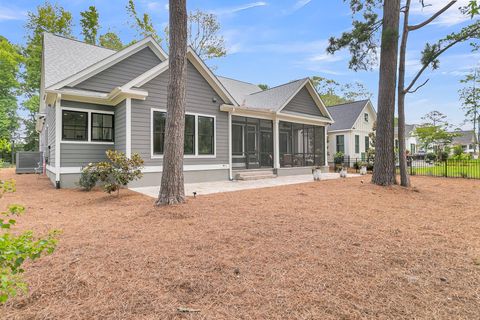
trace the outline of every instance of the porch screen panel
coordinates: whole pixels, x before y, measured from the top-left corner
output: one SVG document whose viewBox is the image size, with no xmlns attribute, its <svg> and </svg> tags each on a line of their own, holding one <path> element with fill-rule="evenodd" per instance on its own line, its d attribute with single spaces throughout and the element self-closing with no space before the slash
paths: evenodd
<svg viewBox="0 0 480 320">
<path fill-rule="evenodd" d="M 281 121 L 279 127 L 279 135 L 280 167 L 293 167 L 318 166 L 325 165 L 325 127 L 285 122 Z"/>
<path fill-rule="evenodd" d="M 314 126 L 314 131 L 314 146 L 315 162 L 315 166 L 324 166 L 325 164 L 325 127 Z"/>
</svg>

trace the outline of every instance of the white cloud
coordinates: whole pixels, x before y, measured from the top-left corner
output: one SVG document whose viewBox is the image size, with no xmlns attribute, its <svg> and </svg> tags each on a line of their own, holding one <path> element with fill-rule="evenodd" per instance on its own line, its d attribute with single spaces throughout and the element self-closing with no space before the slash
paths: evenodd
<svg viewBox="0 0 480 320">
<path fill-rule="evenodd" d="M 345 58 L 339 55 L 340 54 L 334 55 L 326 53 L 324 53 L 322 54 L 315 55 L 309 58 L 309 61 L 316 62 L 333 62 L 340 61 L 344 59 Z"/>
<path fill-rule="evenodd" d="M 294 10 L 298 10 L 302 8 L 307 5 L 307 4 L 311 2 L 311 0 L 297 0 L 294 6 L 293 7 Z"/>
<path fill-rule="evenodd" d="M 24 20 L 26 17 L 26 12 L 21 10 L 9 8 L 1 6 L 0 7 L 0 21 L 13 20 Z"/>
<path fill-rule="evenodd" d="M 458 0 L 456 4 L 455 4 L 431 23 L 444 26 L 451 26 L 462 23 L 466 21 L 470 20 L 470 17 L 461 13 L 459 8 L 464 6 L 468 4 L 469 0 Z M 418 21 L 411 21 L 412 24 L 418 23 L 431 16 L 445 6 L 448 2 L 444 0 L 425 0 L 426 7 L 422 7 L 419 1 L 412 1 L 411 14 L 419 17 Z"/>
<path fill-rule="evenodd" d="M 258 7 L 260 7 L 268 5 L 268 3 L 264 1 L 257 1 L 259 2 L 248 3 L 246 4 L 233 7 L 224 8 L 213 10 L 213 12 L 217 15 L 225 15 L 232 14 L 246 10 Z"/>
</svg>

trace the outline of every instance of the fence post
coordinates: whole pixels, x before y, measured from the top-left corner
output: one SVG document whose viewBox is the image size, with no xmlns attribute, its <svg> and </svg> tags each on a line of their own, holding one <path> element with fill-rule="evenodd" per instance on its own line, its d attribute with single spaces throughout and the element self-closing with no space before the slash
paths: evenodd
<svg viewBox="0 0 480 320">
<path fill-rule="evenodd" d="M 445 164 L 444 177 L 448 177 L 448 159 L 445 159 Z"/>
</svg>

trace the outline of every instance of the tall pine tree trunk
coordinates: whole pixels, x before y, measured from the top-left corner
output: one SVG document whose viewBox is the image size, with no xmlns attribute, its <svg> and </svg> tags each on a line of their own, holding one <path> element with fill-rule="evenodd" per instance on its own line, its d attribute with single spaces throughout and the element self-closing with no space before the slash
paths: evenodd
<svg viewBox="0 0 480 320">
<path fill-rule="evenodd" d="M 410 180 L 408 175 L 406 154 L 405 131 L 405 97 L 407 93 L 404 88 L 405 84 L 405 73 L 406 53 L 409 31 L 408 25 L 409 21 L 409 11 L 411 0 L 407 0 L 403 10 L 404 12 L 404 16 L 402 36 L 400 47 L 399 69 L 398 80 L 398 123 L 399 159 L 400 174 L 401 186 L 410 187 Z"/>
<path fill-rule="evenodd" d="M 164 151 L 162 177 L 160 190 L 156 205 L 169 205 L 185 202 L 184 180 L 183 169 L 184 145 L 185 110 L 186 98 L 186 82 L 187 62 L 186 58 L 187 48 L 187 21 L 186 0 L 169 0 L 169 22 L 170 26 L 169 43 L 169 79 L 167 101 L 167 110 Z"/>
<path fill-rule="evenodd" d="M 379 83 L 378 109 L 377 124 L 377 131 L 375 149 L 375 161 L 372 182 L 378 185 L 385 186 L 395 184 L 395 165 L 394 142 L 394 123 L 397 71 L 398 45 L 399 26 L 400 4 L 400 0 L 390 0 L 384 2 L 383 13 L 383 23 L 380 60 Z"/>
</svg>

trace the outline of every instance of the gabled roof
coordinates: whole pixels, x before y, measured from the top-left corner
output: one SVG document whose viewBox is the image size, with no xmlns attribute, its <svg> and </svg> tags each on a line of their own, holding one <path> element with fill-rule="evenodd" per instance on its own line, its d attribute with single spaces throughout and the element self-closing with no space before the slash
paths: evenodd
<svg viewBox="0 0 480 320">
<path fill-rule="evenodd" d="M 412 136 L 416 127 L 416 125 L 414 124 L 405 124 L 405 132 L 406 136 Z M 398 135 L 398 126 L 395 126 L 394 130 L 394 134 L 397 135 Z"/>
<path fill-rule="evenodd" d="M 230 93 L 226 89 L 223 85 L 200 58 L 190 46 L 187 51 L 187 59 L 191 62 L 204 78 L 221 98 L 227 103 L 236 104 L 236 101 Z M 142 86 L 146 83 L 150 81 L 164 72 L 169 68 L 168 58 L 164 61 L 121 87 L 122 90 L 130 90 L 134 88 L 138 88 Z"/>
<path fill-rule="evenodd" d="M 163 61 L 167 58 L 166 54 L 158 44 L 152 37 L 148 37 L 129 46 L 117 52 L 107 49 L 89 45 L 70 39 L 63 38 L 65 40 L 60 43 L 49 41 L 53 38 L 62 38 L 51 34 L 45 33 L 44 36 L 47 40 L 44 44 L 44 62 L 45 78 L 51 78 L 49 71 L 54 68 L 57 72 L 56 82 L 47 84 L 45 80 L 45 88 L 55 90 L 67 86 L 72 87 L 117 63 L 143 49 L 148 47 Z M 63 72 L 62 69 L 56 66 L 57 62 L 51 59 L 50 55 L 56 56 L 55 52 L 59 43 L 61 46 L 61 51 L 66 57 L 60 59 L 67 61 L 73 58 L 74 62 L 87 56 L 85 63 L 78 63 L 73 74 L 70 72 Z M 101 58 L 92 58 L 101 50 L 108 50 L 110 54 L 100 54 Z M 94 48 L 97 48 L 94 53 L 86 52 L 84 45 Z M 77 42 L 83 45 L 78 48 L 84 51 L 75 51 Z M 84 67 L 79 69 L 80 64 Z"/>
<path fill-rule="evenodd" d="M 460 134 L 452 139 L 452 144 L 457 145 L 466 145 L 474 143 L 475 139 L 475 134 L 473 130 L 468 130 L 464 131 L 455 131 L 454 133 Z"/>
<path fill-rule="evenodd" d="M 75 40 L 59 36 L 49 33 L 44 33 L 43 37 L 44 55 L 43 53 L 44 75 L 44 83 L 47 88 L 56 83 L 67 78 L 92 65 L 116 53 L 116 51 L 88 44 Z"/>
<path fill-rule="evenodd" d="M 291 98 L 304 86 L 308 79 L 300 79 L 294 81 L 271 88 L 267 90 L 251 94 L 245 97 L 241 104 L 243 106 L 247 108 L 260 109 L 276 112 L 280 111 Z"/>
<path fill-rule="evenodd" d="M 227 89 L 237 102 L 239 105 L 243 102 L 246 96 L 250 95 L 255 93 L 262 92 L 261 88 L 254 84 L 246 82 L 225 77 L 219 76 L 217 75 L 218 80 L 222 83 L 223 86 Z"/>
<path fill-rule="evenodd" d="M 329 131 L 350 130 L 353 126 L 361 113 L 369 102 L 369 100 L 361 100 L 359 101 L 331 106 L 328 107 L 328 111 L 329 111 L 335 123 L 329 127 Z"/>
</svg>

